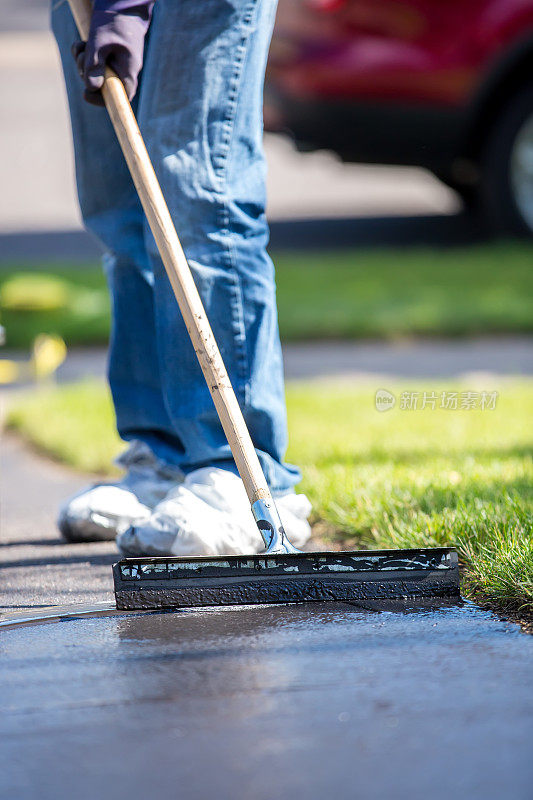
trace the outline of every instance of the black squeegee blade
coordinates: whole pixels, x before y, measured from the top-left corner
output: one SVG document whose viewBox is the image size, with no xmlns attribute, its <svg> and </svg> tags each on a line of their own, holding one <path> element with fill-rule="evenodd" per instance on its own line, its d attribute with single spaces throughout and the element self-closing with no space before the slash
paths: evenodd
<svg viewBox="0 0 533 800">
<path fill-rule="evenodd" d="M 320 601 L 358 601 L 386 599 L 459 598 L 459 574 L 457 553 L 452 547 L 427 549 L 298 553 L 294 554 L 200 557 L 131 558 L 120 561 L 113 566 L 114 584 L 117 608 L 127 610 Z"/>
</svg>

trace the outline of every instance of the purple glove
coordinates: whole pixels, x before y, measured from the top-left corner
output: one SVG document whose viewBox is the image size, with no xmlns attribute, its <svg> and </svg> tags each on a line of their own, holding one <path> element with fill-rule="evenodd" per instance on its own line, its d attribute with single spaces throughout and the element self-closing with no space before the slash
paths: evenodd
<svg viewBox="0 0 533 800">
<path fill-rule="evenodd" d="M 137 90 L 138 78 L 143 62 L 144 40 L 150 24 L 154 0 L 94 0 L 89 36 L 87 42 L 76 42 L 72 47 L 72 53 L 77 62 L 78 70 L 85 83 L 84 99 L 95 105 L 104 105 L 100 90 L 104 80 L 104 70 L 107 63 L 123 81 L 129 100 L 133 98 Z"/>
</svg>

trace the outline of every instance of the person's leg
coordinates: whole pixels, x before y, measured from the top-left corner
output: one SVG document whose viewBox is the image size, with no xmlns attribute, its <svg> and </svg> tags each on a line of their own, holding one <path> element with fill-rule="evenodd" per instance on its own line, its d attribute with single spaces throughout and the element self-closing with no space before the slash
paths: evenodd
<svg viewBox="0 0 533 800">
<path fill-rule="evenodd" d="M 139 124 L 242 409 L 272 491 L 283 494 L 301 479 L 297 469 L 283 463 L 287 440 L 282 363 L 278 332 L 273 265 L 266 252 L 268 229 L 265 216 L 265 163 L 262 145 L 262 91 L 266 58 L 275 14 L 275 0 L 157 0 L 146 51 L 138 109 Z M 187 473 L 209 464 L 234 469 L 229 448 L 151 235 L 145 235 L 154 273 L 155 314 L 161 381 L 169 415 L 183 448 L 177 464 Z"/>
<path fill-rule="evenodd" d="M 68 4 L 67 0 L 52 5 L 52 27 L 59 48 L 67 91 L 73 135 L 78 195 L 84 224 L 105 246 L 104 266 L 110 289 L 112 306 L 112 327 L 109 355 L 108 375 L 115 406 L 119 434 L 126 440 L 141 440 L 151 447 L 161 451 L 156 454 L 164 461 L 175 462 L 175 457 L 166 453 L 174 447 L 175 435 L 162 396 L 154 319 L 153 271 L 145 249 L 142 208 L 106 110 L 89 104 L 83 100 L 83 86 L 70 50 L 72 43 L 79 38 Z"/>
<path fill-rule="evenodd" d="M 154 320 L 153 274 L 144 244 L 143 213 L 106 110 L 89 105 L 82 98 L 83 87 L 69 48 L 78 37 L 68 2 L 53 2 L 52 26 L 59 47 L 68 95 L 75 151 L 77 188 L 85 226 L 99 238 L 107 250 L 104 260 L 111 293 L 113 323 L 109 359 L 109 376 L 120 436 L 133 443 L 119 461 L 128 474 L 118 483 L 93 486 L 65 502 L 59 510 L 58 525 L 65 538 L 75 541 L 115 538 L 116 533 L 150 514 L 151 510 L 183 476 L 176 470 L 169 469 L 165 463 L 175 461 L 167 452 L 173 450 L 174 434 L 162 396 L 159 373 Z"/>
<path fill-rule="evenodd" d="M 287 534 L 298 547 L 309 538 L 309 501 L 291 490 L 301 477 L 297 469 L 283 462 L 287 440 L 282 363 L 278 332 L 273 265 L 266 252 L 268 229 L 265 216 L 265 163 L 262 146 L 262 92 L 265 64 L 275 11 L 275 0 L 158 0 L 154 11 L 139 100 L 139 123 L 163 190 L 270 487 L 278 497 L 277 505 Z M 188 555 L 256 552 L 264 548 L 240 479 L 236 475 L 231 453 L 153 241 L 147 231 L 147 247 L 153 264 L 156 323 L 161 379 L 172 423 L 184 447 L 178 465 L 187 473 L 185 481 L 156 506 L 151 517 L 117 536 L 118 548 L 127 555 Z"/>
<path fill-rule="evenodd" d="M 272 490 L 282 495 L 300 478 L 297 470 L 282 463 L 286 440 L 282 369 L 276 315 L 273 267 L 265 252 L 267 229 L 264 214 L 264 162 L 261 147 L 261 86 L 273 11 L 272 2 L 228 5 L 222 0 L 205 1 L 200 12 L 186 0 L 187 19 L 180 18 L 182 4 L 158 0 L 158 10 L 141 87 L 141 125 L 201 292 Z M 161 462 L 188 470 L 191 480 L 181 496 L 172 496 L 160 515 L 170 514 L 172 549 L 167 535 L 159 539 L 155 552 L 181 552 L 175 524 L 179 511 L 189 527 L 182 543 L 197 552 L 241 552 L 261 546 L 240 481 L 229 470 L 234 469 L 228 447 L 153 242 L 147 237 L 150 260 L 140 242 L 139 220 L 142 215 L 107 118 L 102 118 L 103 111 L 82 105 L 79 80 L 68 50 L 75 33 L 71 17 L 64 8 L 56 10 L 54 26 L 64 61 L 75 138 L 80 199 L 86 224 L 110 249 L 108 272 L 114 301 L 114 328 L 110 374 L 120 436 L 148 443 Z M 308 502 L 303 495 L 285 494 L 280 500 L 280 512 L 287 532 L 300 544 L 309 536 Z M 168 69 L 178 50 L 185 53 L 185 68 Z M 150 391 L 159 386 L 160 374 L 164 381 L 162 393 Z M 150 329 L 156 315 L 157 337 Z M 200 77 L 200 85 L 190 85 L 193 77 Z"/>
</svg>

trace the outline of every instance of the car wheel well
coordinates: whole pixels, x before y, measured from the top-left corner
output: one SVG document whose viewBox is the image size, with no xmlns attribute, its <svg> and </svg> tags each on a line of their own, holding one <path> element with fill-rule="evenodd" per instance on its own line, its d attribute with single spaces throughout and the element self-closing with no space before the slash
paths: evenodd
<svg viewBox="0 0 533 800">
<path fill-rule="evenodd" d="M 512 56 L 506 58 L 504 63 L 497 66 L 479 93 L 470 122 L 468 126 L 464 145 L 460 157 L 477 164 L 481 156 L 489 133 L 497 119 L 500 111 L 511 102 L 513 98 L 532 82 L 531 77 L 533 73 L 533 39 L 527 39 Z"/>
</svg>

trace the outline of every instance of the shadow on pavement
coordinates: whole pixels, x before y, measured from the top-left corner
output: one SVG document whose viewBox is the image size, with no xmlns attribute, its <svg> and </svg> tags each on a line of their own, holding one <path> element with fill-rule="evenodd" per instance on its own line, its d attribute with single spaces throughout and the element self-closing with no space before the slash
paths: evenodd
<svg viewBox="0 0 533 800">
<path fill-rule="evenodd" d="M 118 553 L 88 554 L 85 548 L 79 555 L 68 555 L 62 554 L 52 557 L 47 555 L 42 557 L 34 558 L 20 558 L 12 560 L 3 560 L 0 564 L 0 570 L 13 568 L 43 566 L 75 564 L 106 565 L 110 565 L 117 561 L 119 557 Z M 66 543 L 62 543 L 64 547 Z"/>
<path fill-rule="evenodd" d="M 329 249 L 358 247 L 362 248 L 412 246 L 425 246 L 442 247 L 477 243 L 488 239 L 487 233 L 474 217 L 465 213 L 451 215 L 438 215 L 416 216 L 337 218 L 327 219 L 321 218 L 296 220 L 276 221 L 271 223 L 271 233 L 270 246 L 271 250 L 306 249 Z"/>
<path fill-rule="evenodd" d="M 57 538 L 27 539 L 18 539 L 0 544 L 0 553 L 5 552 L 7 548 L 10 548 L 30 545 L 33 546 L 52 546 L 54 547 L 66 544 L 65 540 L 61 539 L 58 534 Z"/>
<path fill-rule="evenodd" d="M 473 244 L 488 239 L 487 233 L 475 218 L 465 213 L 453 215 L 442 215 L 382 217 L 322 218 L 275 220 L 270 223 L 271 232 L 270 243 L 271 250 L 306 249 L 331 249 L 353 247 L 365 247 L 432 246 L 443 247 L 463 244 Z M 55 230 L 42 232 L 24 231 L 0 235 L 0 262 L 34 260 L 41 262 L 57 260 L 89 260 L 98 258 L 102 251 L 97 241 L 84 230 Z"/>
</svg>

